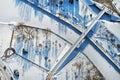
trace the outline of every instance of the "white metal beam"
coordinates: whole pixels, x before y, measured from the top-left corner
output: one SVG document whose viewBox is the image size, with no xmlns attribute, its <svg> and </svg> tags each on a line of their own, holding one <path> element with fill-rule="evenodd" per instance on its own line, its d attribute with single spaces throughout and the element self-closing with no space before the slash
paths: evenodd
<svg viewBox="0 0 120 80">
<path fill-rule="evenodd" d="M 65 54 L 60 60 L 56 60 L 55 64 L 54 65 L 51 69 L 48 75 L 48 78 L 49 78 L 49 75 L 54 74 L 57 70 L 62 64 L 66 59 L 74 50 L 82 41 L 89 32 L 100 18 L 106 11 L 107 9 L 106 8 L 102 11 L 98 14 L 98 15 L 92 22 L 88 29 L 82 33 L 75 43 L 73 45 Z M 49 80 L 49 79 L 48 79 L 48 80 Z"/>
<path fill-rule="evenodd" d="M 64 17 L 60 16 L 60 20 L 61 19 L 66 22 L 70 24 L 75 28 L 81 32 L 82 32 L 81 26 L 80 28 L 79 26 L 74 24 L 70 22 L 66 19 Z M 107 53 L 104 51 L 103 51 L 102 47 L 101 47 L 97 44 L 94 43 L 94 40 L 95 39 L 91 38 L 90 39 L 93 43 L 94 44 L 105 54 Z M 45 9 L 43 10 L 48 11 L 46 12 L 50 13 L 50 11 Z M 29 1 L 31 0 L 27 0 L 31 3 L 33 4 L 35 4 Z M 44 9 L 42 7 L 38 6 L 38 7 Z M 53 15 L 56 16 L 58 15 Z M 114 62 L 114 61 L 113 60 L 113 62 Z"/>
</svg>

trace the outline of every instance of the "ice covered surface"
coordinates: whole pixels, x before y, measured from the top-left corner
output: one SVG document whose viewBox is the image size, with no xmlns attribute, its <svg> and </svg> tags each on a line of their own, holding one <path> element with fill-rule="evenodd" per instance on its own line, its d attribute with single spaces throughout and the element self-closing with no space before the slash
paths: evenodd
<svg viewBox="0 0 120 80">
<path fill-rule="evenodd" d="M 12 32 L 11 31 L 9 26 L 7 25 L 0 25 L 0 56 L 2 56 L 6 48 L 9 47 L 10 40 Z"/>
<path fill-rule="evenodd" d="M 27 58 L 33 61 L 33 62 L 37 60 L 35 60 L 37 57 L 38 55 L 39 57 L 38 56 L 39 61 L 39 65 L 41 65 L 49 69 L 50 69 L 50 68 L 55 60 L 56 60 L 59 55 L 61 51 L 66 46 L 64 45 L 68 45 L 70 46 L 67 42 L 63 40 L 59 37 L 52 33 L 48 30 L 41 30 L 33 28 L 27 27 L 17 26 L 19 27 L 15 29 L 15 31 L 12 47 L 15 48 L 17 54 L 19 54 L 23 56 L 25 55 L 23 54 L 27 54 L 26 57 Z"/>
<path fill-rule="evenodd" d="M 50 68 L 59 55 L 66 45 L 68 46 L 72 46 L 70 44 L 63 40 L 55 34 L 50 32 L 49 30 L 43 30 L 35 28 L 26 27 L 18 26 L 20 27 L 15 27 L 14 32 L 12 43 L 12 47 L 15 49 L 16 53 L 34 62 L 39 65 L 43 65 L 41 66 L 48 68 L 46 69 L 50 69 Z M 1 48 L 3 51 L 1 53 L 2 56 L 3 54 L 5 50 L 5 49 L 9 48 L 10 43 L 12 34 L 12 32 L 13 28 L 11 31 L 9 27 L 5 27 L 5 31 L 7 28 L 8 30 L 11 34 L 7 33 L 1 34 L 1 40 L 2 38 L 1 42 L 2 41 L 1 44 Z M 1 31 L 4 31 L 4 26 L 3 29 L 1 27 Z M 6 39 L 6 41 L 3 40 L 4 39 Z M 4 42 L 8 42 L 6 43 Z M 3 43 L 4 45 L 2 45 Z M 6 45 L 4 44 L 8 44 Z M 8 36 L 5 36 L 6 35 Z"/>
<path fill-rule="evenodd" d="M 73 3 L 69 3 L 71 2 L 65 0 L 59 1 L 54 1 L 56 0 L 50 1 L 45 1 L 29 0 L 25 0 L 27 1 L 29 1 L 27 2 L 31 4 L 31 3 L 35 5 L 36 6 L 31 5 L 34 9 L 35 10 L 35 14 L 38 12 L 35 7 L 35 6 L 40 8 L 41 9 L 42 9 L 48 12 L 48 16 L 49 14 L 49 13 L 57 17 L 58 18 L 59 18 L 73 25 L 77 25 L 78 28 L 81 27 L 80 25 L 84 26 L 82 27 L 85 28 L 87 23 L 91 21 L 91 19 L 95 18 L 96 14 L 93 12 L 92 11 L 87 5 L 85 5 L 84 1 L 78 0 L 73 1 Z M 19 0 L 15 2 L 18 4 L 16 5 L 21 6 L 19 9 L 21 10 L 22 6 L 24 5 L 19 4 L 20 2 Z M 38 15 L 41 16 L 41 14 Z M 22 13 L 25 14 L 27 13 Z M 85 11 L 85 15 L 84 13 Z M 45 5 L 47 6 L 44 6 Z"/>
<path fill-rule="evenodd" d="M 27 17 L 28 18 L 26 18 L 21 19 L 18 15 L 18 9 L 19 11 L 18 7 L 14 7 L 12 2 L 8 2 L 11 0 L 7 1 L 5 1 L 6 2 L 10 3 L 6 5 L 11 5 L 12 10 L 11 8 L 9 12 L 9 10 L 7 10 L 5 5 L 2 4 L 3 2 L 4 2 L 3 0 L 1 4 L 3 8 L 1 9 L 5 8 L 5 10 L 3 10 L 0 14 L 3 16 L 0 19 L 3 21 L 12 21 L 23 22 L 28 25 L 44 28 L 48 28 L 52 30 L 56 33 L 60 34 L 64 36 L 72 42 L 74 43 L 78 37 L 80 35 L 78 35 L 64 25 L 52 19 L 47 16 L 44 15 L 40 12 L 35 10 L 35 13 L 33 11 L 33 9 L 29 9 L 28 4 L 25 8 L 25 10 L 28 8 L 29 11 L 27 12 L 31 11 L 31 15 L 30 14 L 28 15 L 24 14 L 27 11 L 23 11 L 21 13 L 19 14 L 23 17 Z M 78 24 L 78 26 L 79 19 L 75 18 L 79 16 L 79 17 L 81 20 L 80 24 L 81 24 L 85 27 L 87 22 L 88 24 L 91 19 L 91 17 L 89 13 L 90 12 L 88 7 L 82 4 L 81 1 L 79 0 L 80 3 L 78 4 L 75 0 L 75 4 L 69 4 L 69 9 L 66 8 L 66 7 L 68 3 L 63 2 L 65 3 L 63 5 L 56 9 L 56 5 L 52 6 L 50 3 L 50 6 L 45 5 L 48 0 L 43 2 L 42 1 L 44 7 L 42 8 L 46 8 L 45 7 L 50 10 L 51 10 L 51 13 L 56 14 L 56 12 L 53 12 L 57 10 L 57 14 L 59 11 L 59 17 L 64 16 L 66 16 L 66 13 L 62 12 L 65 10 L 68 10 L 68 19 L 66 20 L 70 20 L 73 23 Z M 25 46 L 25 50 L 29 52 L 30 54 L 29 56 L 25 56 L 34 61 L 35 63 L 40 64 L 40 62 L 44 62 L 41 65 L 45 66 L 45 61 L 43 57 L 42 56 L 42 60 L 39 62 L 41 56 L 38 56 L 38 54 L 34 55 L 36 52 L 34 51 L 38 48 L 33 48 L 36 47 L 35 44 L 36 38 L 34 39 L 29 38 L 31 39 L 26 40 L 26 43 L 21 41 L 18 41 L 18 44 L 16 39 L 21 40 L 21 35 L 17 35 L 16 33 L 16 35 L 13 42 L 14 42 L 14 45 L 13 45 L 16 49 L 16 51 L 22 55 L 22 51 L 23 45 Z M 11 34 L 11 30 L 9 34 L 9 30 L 8 29 L 8 33 L 1 34 L 2 35 L 0 39 L 2 39 L 4 40 L 1 40 L 1 44 L 4 44 L 5 47 L 2 46 L 1 50 L 4 50 L 0 53 L 3 53 L 6 48 L 9 48 L 7 47 L 10 46 L 5 44 L 9 44 L 10 38 L 9 41 L 3 41 L 8 39 L 4 38 L 6 35 L 7 34 L 9 36 Z M 33 67 L 29 67 L 29 64 L 26 64 L 28 62 L 24 62 L 27 66 L 28 65 L 26 69 L 27 71 L 28 69 L 31 71 L 25 72 L 25 76 L 24 79 L 26 80 L 28 78 L 28 74 L 30 77 L 32 74 L 31 75 L 32 70 L 35 70 L 34 74 L 36 74 L 40 73 L 36 71 L 39 69 Z M 57 50 L 54 50 L 56 39 L 59 39 L 57 40 L 61 42 L 59 43 L 63 43 L 59 38 L 53 35 L 52 34 L 51 39 L 54 43 L 54 46 L 52 42 L 52 50 L 50 52 L 54 52 Z M 100 42 L 102 41 L 103 43 L 103 47 L 108 48 L 107 42 L 102 40 L 100 40 Z M 38 37 L 44 37 L 43 39 L 45 40 L 45 38 L 44 34 L 42 32 L 38 32 L 39 34 L 42 34 L 42 36 L 41 35 Z M 30 17 L 29 18 L 32 18 L 28 21 L 24 21 L 27 19 L 29 19 L 27 16 L 32 16 Z M 23 60 L 18 61 L 20 60 L 16 59 L 21 65 L 22 61 Z M 38 18 L 35 18 L 34 14 L 37 14 L 35 15 L 40 18 L 38 20 Z M 62 52 L 62 49 L 65 47 L 63 47 L 58 51 Z M 36 76 L 37 78 L 37 75 L 34 75 L 30 78 L 33 79 L 34 79 L 33 76 Z M 79 6 L 75 10 L 74 6 Z M 38 43 L 40 42 L 41 43 L 44 41 L 40 40 Z M 3 32 L 6 31 L 2 29 L 1 31 Z M 95 17 L 93 12 L 93 18 Z M 77 9 L 79 8 L 80 8 L 78 12 Z M 19 79 L 23 80 L 22 77 Z M 100 30 L 103 30 L 104 32 L 104 28 Z M 86 12 L 86 14 L 82 13 L 85 12 Z M 20 66 L 22 68 L 23 66 L 24 65 Z M 6 13 L 10 13 L 9 15 Z M 52 59 L 51 55 L 49 55 Z M 54 58 L 55 56 L 55 55 L 53 56 Z M 50 61 L 50 60 L 51 59 L 47 60 Z M 21 7 L 23 8 L 22 5 Z M 82 10 L 83 7 L 83 12 Z M 13 11 L 16 10 L 17 10 L 17 11 Z M 35 34 L 36 36 L 36 31 Z M 61 45 L 64 46 L 66 45 Z M 24 72 L 23 69 L 22 71 Z M 30 0 L 32 1 L 34 0 Z M 63 0 L 65 1 L 67 0 Z M 81 18 L 82 16 L 82 20 Z M 76 21 L 77 19 L 78 21 Z M 47 25 L 46 23 L 47 21 Z M 103 36 L 102 38 L 104 38 Z M 44 43 L 43 45 L 45 45 Z M 82 8 L 81 6 L 82 5 Z M 59 9 L 61 10 L 58 10 Z M 78 14 L 75 14 L 76 13 Z M 71 34 L 73 35 L 70 35 Z M 49 40 L 48 41 L 49 43 Z M 20 48 L 20 51 L 19 50 Z M 44 50 L 43 51 L 44 53 Z M 54 61 L 53 62 L 54 64 Z"/>
<path fill-rule="evenodd" d="M 42 53 L 43 51 L 42 57 L 39 53 L 40 51 L 39 46 L 40 48 L 39 44 L 41 43 L 45 47 L 46 44 L 49 46 L 46 48 L 50 48 L 52 49 L 48 52 L 51 53 L 47 56 L 49 56 L 49 60 L 47 61 L 51 61 L 51 67 L 53 63 L 54 64 L 55 59 L 60 55 L 55 53 L 61 52 L 62 52 L 62 51 L 66 45 L 70 47 L 70 45 L 68 45 L 65 41 L 61 39 L 57 36 L 55 34 L 51 33 L 48 32 L 49 33 L 47 36 L 47 30 L 46 31 L 44 30 L 39 30 L 38 28 L 38 33 L 36 29 L 37 28 L 32 28 L 32 29 L 29 27 L 22 27 L 24 28 L 24 32 L 21 33 L 22 29 L 22 28 L 13 27 L 15 28 L 15 32 L 12 44 L 12 47 L 15 48 L 16 52 L 22 56 L 29 59 L 37 64 L 45 67 L 50 69 L 50 66 L 46 65 L 48 66 L 45 65 L 45 60 L 43 56 L 43 55 L 47 53 L 42 47 Z M 1 25 L 1 31 L 2 33 L 0 37 L 1 41 L 1 47 L 2 53 L 1 51 L 1 56 L 3 55 L 5 50 L 8 48 L 9 48 L 12 32 L 13 28 L 11 30 L 10 26 L 6 25 Z M 17 56 L 14 60 L 11 60 L 9 61 L 14 63 L 11 65 L 11 68 L 15 68 L 16 70 L 15 66 L 16 67 L 17 65 L 17 69 L 22 69 L 20 70 L 18 71 L 22 71 L 25 72 L 22 68 L 24 63 L 25 67 L 25 70 L 29 70 L 29 68 L 31 72 L 24 74 L 27 76 L 27 75 L 31 75 L 32 73 L 33 68 L 31 68 L 28 62 L 24 62 L 23 60 L 19 60 Z M 23 52 L 23 48 L 25 48 L 25 50 L 30 54 L 26 55 L 22 55 L 24 54 Z M 50 44 L 46 43 L 46 38 L 47 37 L 48 37 L 47 39 L 50 39 L 48 40 L 47 41 L 47 42 L 52 41 L 52 42 L 48 43 Z M 61 49 L 57 50 L 57 48 L 54 46 L 61 47 Z M 24 78 L 21 76 L 20 75 L 20 80 L 24 80 L 21 78 Z M 27 80 L 28 77 L 25 77 L 24 76 L 25 80 Z M 6 29 L 7 31 L 5 34 Z M 31 76 L 33 77 L 36 75 Z M 20 66 L 18 67 L 19 64 Z M 24 33 L 24 37 L 23 36 Z M 22 39 L 24 38 L 24 40 Z M 59 51 L 57 52 L 55 51 Z M 22 65 L 20 65 L 21 63 Z M 32 77 L 31 79 L 33 79 Z M 2 45 L 3 44 L 5 45 Z M 50 60 L 51 59 L 53 60 Z M 14 67 L 13 65 L 14 64 Z"/>
<path fill-rule="evenodd" d="M 113 2 L 112 2 L 114 7 L 115 7 L 118 13 L 120 13 L 120 0 L 113 0 Z"/>
<path fill-rule="evenodd" d="M 98 7 L 96 8 L 103 10 L 104 7 L 107 7 L 108 9 L 108 11 L 106 11 L 107 13 L 113 16 L 115 16 L 119 18 L 120 14 L 119 10 L 120 8 L 119 4 L 120 2 L 119 0 L 90 0 L 86 1 L 88 5 L 90 5 L 94 6 L 94 5 Z"/>
<path fill-rule="evenodd" d="M 120 28 L 120 23 L 114 22 L 103 21 L 105 22 L 105 25 L 110 32 L 113 33 L 120 41 L 120 30 L 119 32 Z"/>
<path fill-rule="evenodd" d="M 119 35 L 120 37 L 119 30 L 119 26 L 120 24 L 118 23 L 109 22 L 105 21 L 102 21 L 98 26 L 98 27 L 95 32 L 94 37 L 94 38 L 99 45 L 105 49 L 111 58 L 113 61 L 114 59 L 114 63 L 119 65 L 117 66 L 120 67 L 120 60 L 119 53 L 120 49 L 119 51 L 119 46 L 118 46 L 120 43 Z"/>
<path fill-rule="evenodd" d="M 16 5 L 15 0 L 10 0 L 8 1 L 1 1 L 1 7 L 0 7 L 2 11 L 0 14 L 1 16 L 0 21 L 7 22 L 16 21 L 14 22 L 22 23 L 20 22 L 27 24 L 25 25 L 29 25 L 32 26 L 46 29 L 48 28 L 54 32 L 58 34 L 60 34 L 64 36 L 68 39 L 72 41 L 73 42 L 75 41 L 70 38 L 72 37 L 76 37 L 73 39 L 77 39 L 78 36 L 74 36 L 77 35 L 76 33 L 67 27 L 65 25 L 58 22 L 53 19 L 52 19 L 46 15 L 45 15 L 39 11 L 35 9 L 33 9 L 33 8 L 29 6 L 29 7 L 27 7 L 29 11 L 29 8 L 31 9 L 31 12 L 28 12 L 32 14 L 29 16 L 29 20 L 26 20 L 22 17 L 28 17 L 26 16 L 21 16 L 18 14 L 22 13 L 22 15 L 27 15 L 27 12 L 25 11 L 23 11 L 26 5 L 27 6 L 29 5 L 25 4 L 22 2 L 23 4 L 20 6 L 21 5 L 15 6 L 15 3 Z M 68 35 L 71 34 L 73 35 Z M 20 0 L 16 0 L 18 1 Z M 22 8 L 22 12 L 21 10 Z M 47 21 L 47 25 L 46 23 Z"/>
<path fill-rule="evenodd" d="M 74 80 L 78 79 L 82 80 L 89 79 L 100 79 L 104 80 L 104 78 L 94 65 L 89 61 L 90 60 L 86 58 L 86 56 L 81 53 L 79 53 L 76 57 L 67 64 L 61 71 L 57 73 L 54 77 L 55 80 Z"/>
<path fill-rule="evenodd" d="M 19 61 L 18 63 L 16 60 L 16 58 L 12 58 L 11 60 L 7 60 L 8 63 L 7 63 L 11 69 L 13 73 L 15 69 L 16 71 L 16 68 L 19 72 L 19 77 L 14 76 L 16 77 L 16 80 L 29 80 L 27 79 L 32 80 L 41 80 L 39 79 L 45 80 L 47 75 L 47 72 L 45 72 L 41 70 L 37 67 L 28 62 L 23 59 L 19 57 L 17 57 Z"/>
<path fill-rule="evenodd" d="M 97 49 L 96 51 L 95 47 L 91 46 L 93 45 L 88 44 L 83 52 L 84 52 L 84 53 L 93 63 L 102 74 L 106 80 L 111 80 L 116 79 L 116 80 L 120 78 L 119 73 L 115 70 L 114 66 L 113 68 L 112 65 L 109 63 L 108 62 L 104 56 L 102 54 L 104 53 L 100 53 Z"/>
</svg>

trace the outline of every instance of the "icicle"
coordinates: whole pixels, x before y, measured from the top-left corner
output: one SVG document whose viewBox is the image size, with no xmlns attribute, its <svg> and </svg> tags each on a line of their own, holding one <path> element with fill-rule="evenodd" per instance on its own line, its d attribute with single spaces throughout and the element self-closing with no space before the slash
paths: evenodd
<svg viewBox="0 0 120 80">
<path fill-rule="evenodd" d="M 34 12 L 36 17 L 38 17 L 39 21 L 42 22 L 44 17 L 44 16 L 40 11 L 36 10 Z"/>
<path fill-rule="evenodd" d="M 52 58 L 54 62 L 55 56 L 54 55 L 55 51 L 54 46 L 54 41 L 52 44 Z"/>
<path fill-rule="evenodd" d="M 70 71 L 66 70 L 66 80 L 69 80 L 69 76 L 70 77 L 68 72 Z"/>
<path fill-rule="evenodd" d="M 59 22 L 58 27 L 58 32 L 61 33 L 61 24 Z"/>
<path fill-rule="evenodd" d="M 57 59 L 58 55 L 58 43 L 56 39 L 55 44 L 55 59 Z"/>
<path fill-rule="evenodd" d="M 39 44 L 39 65 L 41 65 L 42 57 L 42 44 Z"/>
<path fill-rule="evenodd" d="M 49 58 L 48 63 L 48 68 L 50 71 L 51 65 L 51 60 Z"/>
<path fill-rule="evenodd" d="M 67 30 L 67 28 L 64 24 L 63 26 L 63 32 L 66 36 Z"/>
<path fill-rule="evenodd" d="M 34 5 L 38 5 L 39 4 L 39 0 L 31 0 L 36 4 Z"/>
<path fill-rule="evenodd" d="M 22 19 L 26 21 L 29 21 L 31 17 L 31 12 L 32 8 L 31 7 L 20 0 L 15 0 L 15 4 L 19 9 L 19 14 Z"/>
</svg>

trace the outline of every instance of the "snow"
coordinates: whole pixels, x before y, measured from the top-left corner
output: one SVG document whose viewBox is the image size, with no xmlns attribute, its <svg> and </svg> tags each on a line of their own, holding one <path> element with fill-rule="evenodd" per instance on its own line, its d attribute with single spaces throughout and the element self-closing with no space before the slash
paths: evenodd
<svg viewBox="0 0 120 80">
<path fill-rule="evenodd" d="M 105 25 L 110 32 L 113 33 L 120 41 L 120 36 L 119 38 L 120 34 L 120 23 L 114 22 L 103 21 L 105 22 Z"/>
<path fill-rule="evenodd" d="M 116 23 L 104 21 L 102 21 L 99 26 L 96 27 L 98 27 L 97 32 L 96 30 L 93 38 L 96 42 L 101 48 L 104 48 L 105 52 L 104 54 L 107 54 L 111 60 L 113 60 L 113 61 L 119 68 L 120 62 L 119 57 L 120 59 L 119 54 L 119 49 L 118 51 L 119 48 L 115 46 L 120 43 L 119 37 L 119 33 L 118 35 L 119 32 L 116 32 L 120 29 L 117 27 L 117 29 L 114 28 L 120 24 L 116 22 Z M 106 52 L 107 50 L 107 53 Z"/>
<path fill-rule="evenodd" d="M 87 78 L 85 77 L 89 75 L 92 80 L 93 78 L 93 76 L 97 74 L 94 74 L 99 72 L 94 65 L 90 62 L 88 58 L 86 58 L 86 57 L 83 53 L 79 52 L 76 57 L 69 62 L 65 67 L 56 74 L 54 78 L 57 78 L 57 80 L 65 80 L 63 79 L 68 80 L 77 80 L 75 79 L 79 80 L 77 79 L 81 80 L 85 80 Z M 102 78 L 102 80 L 104 79 L 102 75 L 100 76 L 101 75 L 97 75 Z M 88 73 L 89 72 L 91 73 Z"/>
<path fill-rule="evenodd" d="M 114 5 L 118 13 L 120 14 L 120 0 L 113 0 L 112 4 Z"/>
<path fill-rule="evenodd" d="M 10 40 L 12 33 L 10 29 L 8 27 L 10 26 L 4 25 L 0 25 L 0 56 L 2 56 L 5 50 L 5 49 L 9 47 Z"/>
<path fill-rule="evenodd" d="M 93 45 L 88 45 L 83 52 L 84 52 L 85 55 L 92 61 L 95 66 L 97 66 L 97 69 L 102 73 L 106 80 L 115 80 L 113 79 L 118 80 L 120 79 L 119 73 L 115 70 L 114 69 L 105 59 L 105 58 L 100 55 L 103 53 L 99 53 L 99 52 L 95 50 L 96 49 L 91 46 Z"/>
<path fill-rule="evenodd" d="M 45 79 L 47 75 L 47 73 L 45 72 L 43 72 L 38 68 L 34 66 L 32 66 L 28 69 L 30 70 L 26 70 L 24 69 L 22 64 L 20 64 L 17 62 L 16 61 L 14 58 L 13 61 L 10 63 L 8 63 L 9 67 L 12 69 L 13 73 L 16 68 L 19 72 L 19 80 L 37 80 L 41 79 L 45 80 Z M 20 58 L 19 60 L 21 60 Z M 27 64 L 29 64 L 28 62 Z M 23 61 L 24 63 L 24 60 Z M 26 67 L 26 69 L 27 69 L 27 68 Z"/>
<path fill-rule="evenodd" d="M 80 36 L 64 25 L 52 19 L 45 15 L 44 15 L 40 12 L 36 12 L 36 15 L 35 13 L 33 9 L 33 8 L 30 7 L 31 10 L 32 8 L 30 20 L 28 21 L 25 20 L 20 17 L 19 12 L 19 8 L 15 6 L 14 5 L 13 1 L 11 0 L 8 1 L 4 0 L 5 1 L 0 1 L 0 9 L 3 11 L 0 13 L 1 19 L 0 17 L 0 21 L 3 21 L 8 22 L 8 23 L 17 25 L 17 23 L 16 22 L 22 22 L 26 24 L 27 25 L 29 25 L 41 28 L 47 29 L 47 28 L 53 31 L 58 34 L 62 35 L 63 36 L 67 39 L 74 44 L 74 43 L 77 39 Z M 58 12 L 65 16 L 67 15 L 68 19 L 65 19 L 68 21 L 69 19 L 69 22 L 74 23 L 78 25 L 82 24 L 84 26 L 88 26 L 92 23 L 89 21 L 93 21 L 91 19 L 95 17 L 96 16 L 93 12 L 89 10 L 90 9 L 79 0 L 79 5 L 76 1 L 75 3 L 77 3 L 71 6 L 66 3 L 68 1 L 64 0 L 65 1 L 63 5 L 58 9 L 57 10 L 55 6 L 56 5 L 48 7 L 50 6 L 45 7 L 44 5 L 44 8 L 51 9 L 53 10 L 53 14 L 56 14 Z M 112 80 L 116 79 L 116 80 L 120 79 L 119 74 L 114 69 L 91 45 L 89 45 L 85 48 L 84 52 L 97 67 L 107 80 Z M 11 62 L 10 65 L 11 69 L 19 69 L 20 73 L 20 79 L 18 80 L 37 80 L 41 79 L 44 80 L 47 74 L 47 73 L 41 71 L 37 68 L 33 66 L 25 61 L 17 59 L 14 59 L 12 64 Z M 12 30 L 8 27 L 11 27 L 6 25 L 1 25 L 1 22 L 0 25 L 0 56 L 2 56 L 4 52 L 9 46 Z M 58 42 L 62 44 L 62 48 L 54 50 L 55 49 L 50 50 L 50 53 L 55 53 L 56 51 L 60 53 L 61 54 L 57 54 L 57 60 L 58 60 L 68 51 L 71 46 L 71 45 L 68 44 L 63 40 L 54 35 L 53 34 L 50 40 L 54 42 L 57 40 L 58 40 Z M 110 32 L 112 32 L 120 41 L 120 28 L 119 23 L 114 23 L 105 21 L 105 25 Z M 34 45 L 33 47 L 33 44 L 35 44 L 35 40 L 29 42 L 28 40 L 28 43 L 33 43 L 29 46 L 30 50 L 28 52 L 30 53 L 29 57 L 31 56 L 30 60 L 34 61 L 35 63 L 39 64 L 39 58 L 38 54 L 36 55 L 33 54 L 35 49 L 32 48 L 36 46 Z M 14 42 L 12 46 L 16 45 L 16 46 L 17 53 L 22 53 L 22 49 L 23 47 L 22 43 L 19 43 L 15 42 L 16 40 L 12 41 Z M 53 65 L 56 58 L 54 59 L 52 58 L 56 56 L 55 55 L 49 54 L 50 59 L 53 60 L 51 64 Z M 103 40 L 103 42 L 102 46 L 106 49 L 108 48 L 107 44 L 105 40 Z M 44 57 L 42 57 L 41 62 L 42 62 L 41 65 L 45 67 L 45 62 Z M 71 76 L 66 73 L 64 73 L 62 79 L 64 78 L 65 80 L 65 74 L 67 77 Z M 53 48 L 55 47 L 53 44 L 51 48 Z M 43 39 L 44 35 L 40 36 Z M 68 14 L 66 14 L 66 11 L 68 11 Z M 39 40 L 42 43 L 43 40 Z M 67 68 L 69 69 L 70 67 L 68 66 Z M 92 17 L 89 15 L 92 14 Z M 18 61 L 19 62 L 14 62 L 14 61 Z M 70 6 L 68 7 L 70 8 L 66 7 L 66 6 Z M 66 10 L 65 12 L 62 10 Z M 77 8 L 73 8 L 76 7 L 77 5 Z M 55 11 L 58 11 L 56 13 L 55 12 Z M 112 76 L 110 75 L 115 74 Z M 46 3 L 47 2 L 43 3 L 46 4 Z M 118 3 L 117 6 L 119 6 Z M 26 15 L 25 13 L 24 17 Z M 76 20 L 73 19 L 77 18 L 76 19 Z M 63 45 L 66 44 L 65 46 Z M 19 48 L 17 48 L 18 47 L 19 45 Z M 81 6 L 82 4 L 82 8 Z M 80 21 L 81 19 L 81 23 Z M 15 22 L 13 21 L 17 21 Z M 41 32 L 40 34 L 42 34 Z M 15 37 L 14 39 L 16 39 Z M 21 55 L 23 54 L 19 54 Z M 51 12 L 52 14 L 52 11 Z M 84 14 L 85 13 L 87 14 Z M 58 44 L 57 45 L 58 47 Z M 67 70 L 66 71 L 67 73 Z M 72 71 L 71 72 L 72 74 Z"/>
</svg>

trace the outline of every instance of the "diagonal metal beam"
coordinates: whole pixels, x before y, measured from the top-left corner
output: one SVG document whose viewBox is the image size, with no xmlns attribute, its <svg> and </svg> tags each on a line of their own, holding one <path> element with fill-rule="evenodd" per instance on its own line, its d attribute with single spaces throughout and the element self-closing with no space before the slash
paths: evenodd
<svg viewBox="0 0 120 80">
<path fill-rule="evenodd" d="M 97 17 L 93 20 L 90 26 L 87 30 L 83 32 L 77 40 L 73 45 L 65 54 L 59 61 L 57 60 L 54 65 L 51 69 L 48 75 L 48 80 L 49 80 L 49 79 L 52 73 L 52 76 L 57 70 L 60 66 L 66 59 L 74 50 L 79 44 L 81 44 L 82 41 L 93 27 L 100 18 L 106 11 L 108 9 L 104 8 L 104 10 L 99 13 Z"/>
<path fill-rule="evenodd" d="M 115 63 L 115 61 L 112 59 L 108 53 L 108 51 L 106 50 L 99 44 L 91 37 L 92 38 L 89 38 L 91 42 L 93 42 L 94 45 L 102 52 L 111 60 L 113 64 L 115 64 L 115 66 L 117 66 L 120 70 L 120 68 L 119 64 Z"/>
<path fill-rule="evenodd" d="M 61 16 L 62 17 L 58 17 L 67 23 L 71 25 L 73 26 L 71 27 L 73 27 L 78 30 L 78 31 L 83 32 L 81 28 L 80 30 L 80 27 L 77 25 L 71 23 L 66 19 Z M 99 50 L 101 50 L 106 56 L 106 52 L 104 51 L 102 51 L 102 47 L 101 47 L 97 44 L 94 43 L 94 39 L 92 38 L 90 38 L 90 40 L 93 44 L 97 46 Z M 42 7 L 35 5 L 33 5 L 41 9 L 43 9 Z M 29 0 L 27 0 L 28 2 L 33 4 L 35 3 L 33 3 Z M 46 12 L 50 13 L 50 11 L 44 9 Z M 52 15 L 57 17 L 57 15 L 50 14 Z M 72 41 L 67 40 L 70 42 Z M 25 1 L 23 1 L 23 2 L 24 2 Z M 50 16 L 49 15 L 49 17 L 50 17 Z M 73 28 L 73 30 L 74 30 L 74 29 Z M 66 37 L 66 39 L 67 39 L 67 38 Z M 22 1 L 22 0 L 21 0 L 21 1 Z"/>
<path fill-rule="evenodd" d="M 82 29 L 80 29 L 81 27 L 78 26 L 78 25 L 73 24 L 66 20 L 65 18 L 63 18 L 62 16 L 61 17 L 58 17 L 64 21 L 70 24 L 79 31 L 82 32 Z M 99 46 L 99 45 L 94 43 L 94 39 L 92 38 L 89 40 L 99 48 L 99 50 L 101 50 L 103 53 L 106 54 L 106 52 L 102 50 L 102 47 Z M 68 40 L 67 38 L 64 37 L 64 36 L 61 36 L 62 38 L 66 39 L 70 44 L 73 44 L 73 42 L 71 40 Z M 44 9 L 46 12 L 50 13 L 50 11 L 49 10 Z M 30 0 L 27 0 L 29 3 L 35 4 L 31 2 Z M 40 9 L 43 9 L 42 7 L 38 6 Z M 54 15 L 54 16 L 57 16 L 57 15 Z M 37 6 L 37 5 L 34 5 Z M 24 2 L 24 1 L 23 1 Z M 53 15 L 53 14 L 52 15 Z"/>
</svg>

